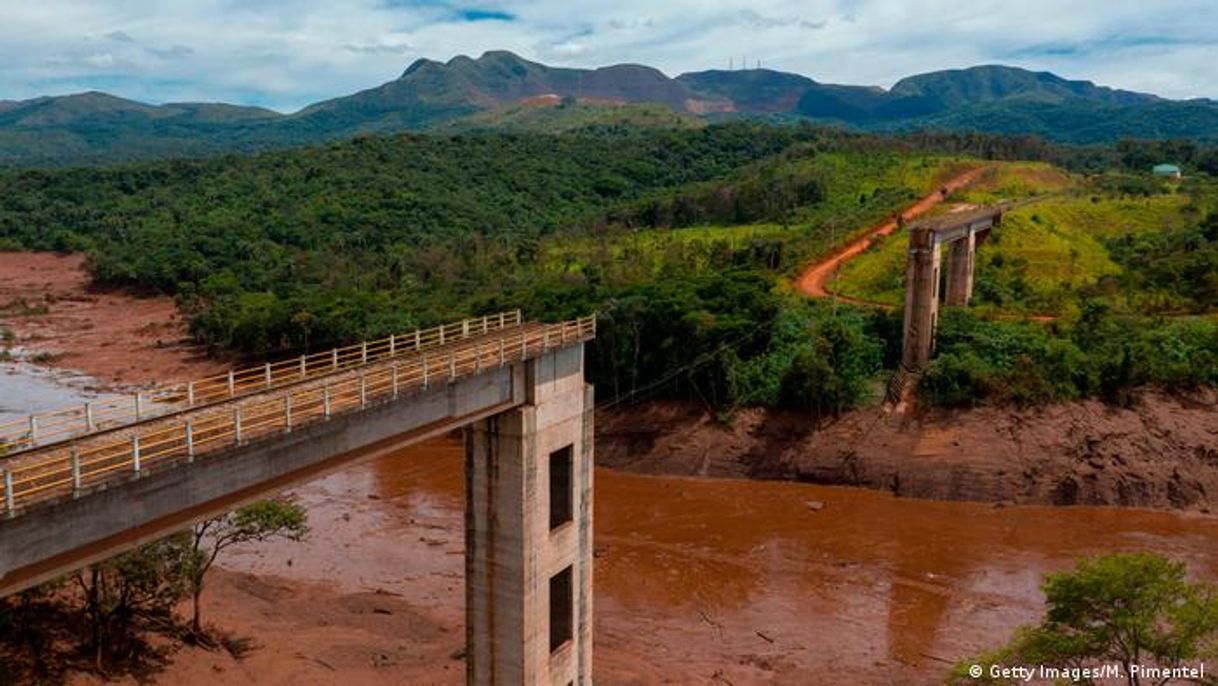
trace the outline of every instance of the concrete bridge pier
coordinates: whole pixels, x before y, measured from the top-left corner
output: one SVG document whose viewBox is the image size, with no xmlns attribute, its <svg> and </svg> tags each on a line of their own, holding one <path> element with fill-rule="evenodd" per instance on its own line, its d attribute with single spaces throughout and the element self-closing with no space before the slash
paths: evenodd
<svg viewBox="0 0 1218 686">
<path fill-rule="evenodd" d="M 946 305 L 950 307 L 964 307 L 968 305 L 972 295 L 974 280 L 974 269 L 977 234 L 970 230 L 966 235 L 950 243 L 948 258 L 948 276 L 947 280 Z"/>
<path fill-rule="evenodd" d="M 466 578 L 467 684 L 481 686 L 585 685 L 592 683 L 592 562 L 593 388 L 584 382 L 582 345 L 550 353 L 525 363 L 525 404 L 471 425 L 466 432 Z"/>
<path fill-rule="evenodd" d="M 908 370 L 920 370 L 929 361 L 933 348 L 939 308 L 941 256 L 941 250 L 933 231 L 916 229 L 910 230 L 910 241 L 907 268 L 907 286 L 902 357 L 902 366 Z"/>
</svg>

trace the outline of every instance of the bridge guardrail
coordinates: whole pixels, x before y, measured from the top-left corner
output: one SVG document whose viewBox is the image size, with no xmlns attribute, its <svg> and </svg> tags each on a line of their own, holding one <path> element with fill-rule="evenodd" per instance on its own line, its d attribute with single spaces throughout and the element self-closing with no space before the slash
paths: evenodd
<svg viewBox="0 0 1218 686">
<path fill-rule="evenodd" d="M 454 341 L 520 326 L 523 320 L 520 310 L 516 310 L 452 323 L 320 352 L 239 369 L 193 381 L 128 395 L 107 397 L 71 408 L 29 415 L 26 419 L 0 424 L 0 454 L 12 454 L 192 408 L 233 399 L 400 355 L 415 353 Z"/>
<path fill-rule="evenodd" d="M 339 377 L 297 381 L 285 387 L 260 391 L 257 395 L 214 404 L 161 421 L 129 425 L 130 430 L 124 437 L 95 436 L 88 444 L 50 447 L 22 454 L 20 462 L 3 469 L 0 498 L 5 516 L 13 517 L 32 506 L 81 493 L 114 480 L 137 477 L 151 469 L 184 460 L 188 462 L 262 438 L 291 432 L 294 428 L 326 420 L 333 416 L 397 399 L 400 395 L 485 371 L 595 337 L 595 315 L 560 323 L 521 327 L 492 336 L 463 339 L 439 349 L 423 349 L 419 354 L 371 361 L 356 373 Z M 46 459 L 33 459 L 44 450 Z"/>
</svg>

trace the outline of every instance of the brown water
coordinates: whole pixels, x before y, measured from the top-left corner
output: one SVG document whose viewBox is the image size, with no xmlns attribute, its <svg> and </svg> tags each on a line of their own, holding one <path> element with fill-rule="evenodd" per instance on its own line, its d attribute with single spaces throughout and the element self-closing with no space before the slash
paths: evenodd
<svg viewBox="0 0 1218 686">
<path fill-rule="evenodd" d="M 801 484 L 638 476 L 601 470 L 595 476 L 597 683 L 925 683 L 940 679 L 948 662 L 1006 640 L 1014 626 L 1038 618 L 1042 600 L 1037 587 L 1045 572 L 1067 568 L 1081 555 L 1120 550 L 1152 550 L 1187 561 L 1194 576 L 1218 577 L 1218 518 L 1118 509 L 992 508 L 984 505 L 901 500 L 875 492 Z M 299 488 L 298 495 L 310 508 L 313 531 L 308 544 L 279 544 L 257 551 L 240 551 L 224 561 L 225 567 L 334 584 L 344 591 L 379 590 L 399 595 L 459 628 L 463 610 L 462 463 L 458 441 L 437 441 Z"/>
</svg>

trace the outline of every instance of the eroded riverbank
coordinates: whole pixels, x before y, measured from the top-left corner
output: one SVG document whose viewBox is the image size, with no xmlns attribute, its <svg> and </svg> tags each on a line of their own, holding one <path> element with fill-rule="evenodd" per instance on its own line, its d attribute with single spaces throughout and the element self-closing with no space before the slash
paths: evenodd
<svg viewBox="0 0 1218 686">
<path fill-rule="evenodd" d="M 962 411 L 928 410 L 906 415 L 868 407 L 819 424 L 806 414 L 742 410 L 726 425 L 693 404 L 657 403 L 598 416 L 598 464 L 641 473 L 759 478 L 866 487 L 910 498 L 977 501 L 998 504 L 1135 506 L 1207 512 L 1218 505 L 1218 394 L 1211 391 L 1177 397 L 1146 390 L 1134 407 L 1120 408 L 1092 400 L 1030 409 L 985 407 Z"/>
</svg>

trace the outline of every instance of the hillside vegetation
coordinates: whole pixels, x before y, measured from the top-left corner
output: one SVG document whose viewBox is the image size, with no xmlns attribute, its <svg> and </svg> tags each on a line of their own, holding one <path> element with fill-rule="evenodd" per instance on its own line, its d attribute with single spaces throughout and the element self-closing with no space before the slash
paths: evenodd
<svg viewBox="0 0 1218 686">
<path fill-rule="evenodd" d="M 1008 200 L 1039 199 L 1005 214 L 1000 228 L 992 232 L 978 251 L 975 304 L 1003 312 L 1044 315 L 1077 314 L 1084 299 L 1102 292 L 1113 294 L 1120 284 L 1130 285 L 1137 267 L 1130 262 L 1130 247 L 1160 240 L 1203 221 L 1216 194 L 1212 184 L 1195 179 L 1178 188 L 1165 183 L 1150 183 L 1131 194 L 1117 174 L 1087 180 L 1044 165 L 1017 163 L 1000 165 L 975 186 L 961 192 L 949 200 L 969 204 L 988 204 Z M 844 295 L 893 307 L 903 304 L 908 236 L 899 233 L 881 242 L 845 266 L 832 288 Z M 1146 294 L 1134 294 L 1145 285 L 1124 292 L 1140 306 L 1150 305 Z M 1160 305 L 1142 311 L 1166 311 Z"/>
<path fill-rule="evenodd" d="M 985 248 L 978 280 L 979 307 L 968 313 L 945 313 L 938 356 L 925 382 L 928 398 L 952 404 L 990 401 L 1039 402 L 1100 394 L 1119 400 L 1136 385 L 1197 386 L 1218 380 L 1218 331 L 1210 319 L 1150 320 L 1139 307 L 1175 314 L 1211 311 L 1215 297 L 1213 185 L 1200 178 L 1168 190 L 1137 171 L 1144 156 L 1162 154 L 1162 146 L 1078 150 L 1048 147 L 1038 141 L 970 136 L 858 137 L 808 128 L 734 124 L 683 130 L 584 128 L 565 135 L 479 133 L 447 137 L 371 136 L 311 149 L 238 158 L 152 163 L 93 170 L 15 172 L 0 176 L 0 247 L 86 251 L 100 283 L 175 294 L 196 338 L 221 354 L 259 358 L 347 343 L 463 316 L 519 307 L 529 316 L 549 319 L 598 312 L 601 332 L 589 352 L 592 379 L 612 402 L 654 392 L 694 398 L 720 409 L 746 404 L 805 408 L 817 414 L 833 414 L 876 398 L 900 351 L 900 314 L 876 308 L 857 309 L 804 300 L 785 286 L 804 264 L 887 218 L 984 156 L 1051 156 L 1079 170 L 1105 164 L 1114 170 L 1090 179 L 1043 163 L 1001 164 L 993 176 L 958 199 L 976 202 L 1054 192 L 1053 200 L 1021 208 Z M 902 256 L 898 237 L 851 265 L 870 298 L 898 292 L 901 270 L 883 268 Z M 1068 315 L 1048 325 L 1009 319 L 1048 310 Z"/>
</svg>

